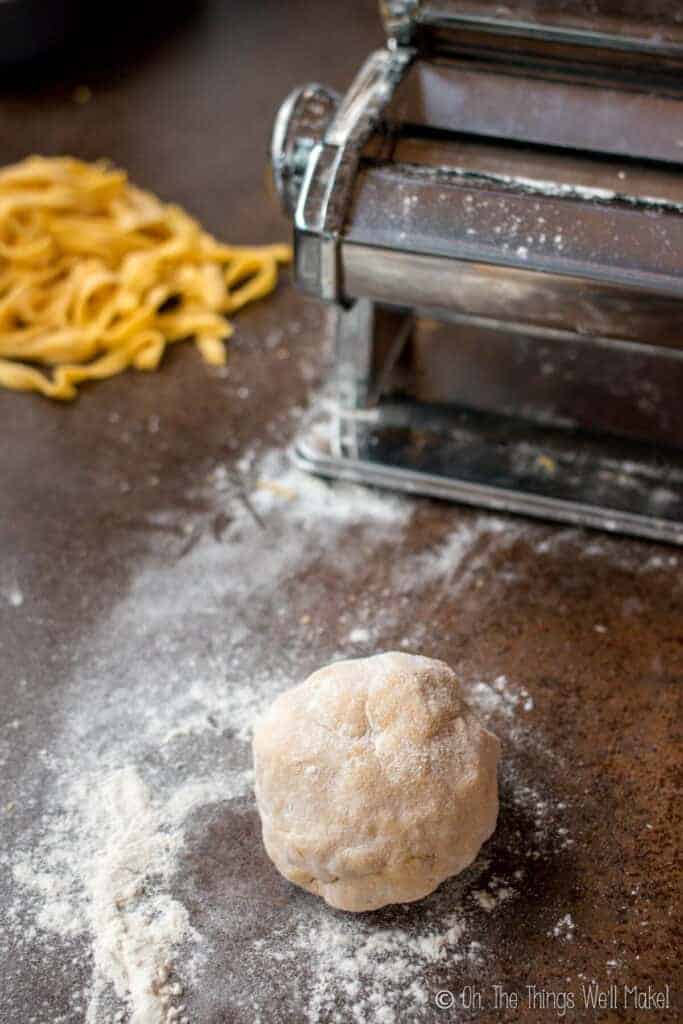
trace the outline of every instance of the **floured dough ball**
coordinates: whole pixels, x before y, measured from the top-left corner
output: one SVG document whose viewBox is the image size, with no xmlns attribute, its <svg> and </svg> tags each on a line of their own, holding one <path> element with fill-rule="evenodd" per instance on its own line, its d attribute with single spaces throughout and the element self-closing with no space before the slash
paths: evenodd
<svg viewBox="0 0 683 1024">
<path fill-rule="evenodd" d="M 498 739 L 484 728 L 462 699 L 455 673 L 443 662 L 402 653 L 385 653 L 373 657 L 335 663 L 312 674 L 305 682 L 279 696 L 257 725 L 254 740 L 256 791 L 266 851 L 284 877 L 321 897 L 334 907 L 357 912 L 420 899 L 434 890 L 443 880 L 467 868 L 495 827 L 498 808 L 497 783 Z"/>
</svg>

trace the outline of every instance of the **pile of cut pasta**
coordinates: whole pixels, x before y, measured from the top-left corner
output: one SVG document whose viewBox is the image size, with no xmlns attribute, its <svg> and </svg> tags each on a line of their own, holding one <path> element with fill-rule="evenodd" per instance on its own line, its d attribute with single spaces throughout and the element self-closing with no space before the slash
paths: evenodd
<svg viewBox="0 0 683 1024">
<path fill-rule="evenodd" d="M 292 259 L 289 246 L 237 247 L 219 243 L 183 210 L 129 184 L 125 173 L 102 163 L 88 164 L 69 157 L 49 158 L 35 156 L 0 170 L 0 384 L 17 390 L 34 390 L 54 399 L 72 399 L 83 382 L 112 376 L 131 366 L 143 371 L 157 369 L 167 344 L 192 337 L 206 362 L 218 366 L 226 361 L 225 341 L 234 331 L 227 318 L 243 306 L 270 293 L 277 283 L 278 266 Z"/>
</svg>

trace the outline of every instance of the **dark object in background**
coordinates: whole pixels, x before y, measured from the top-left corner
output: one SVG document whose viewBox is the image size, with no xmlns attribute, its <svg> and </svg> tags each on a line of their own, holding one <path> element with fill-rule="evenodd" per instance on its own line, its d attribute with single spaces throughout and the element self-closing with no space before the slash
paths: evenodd
<svg viewBox="0 0 683 1024">
<path fill-rule="evenodd" d="M 78 29 L 82 5 L 81 0 L 0 0 L 0 65 L 9 66 L 20 64 L 61 48 Z"/>
<path fill-rule="evenodd" d="M 138 56 L 172 31 L 175 27 L 198 17 L 204 9 L 205 0 L 167 0 L 161 13 L 158 4 L 148 0 L 120 0 L 103 12 L 102 7 L 86 0 L 0 0 L 0 73 L 21 78 L 24 72 L 44 78 L 56 73 L 61 75 L 67 66 L 69 71 L 103 71 L 112 58 L 116 67 Z"/>
</svg>

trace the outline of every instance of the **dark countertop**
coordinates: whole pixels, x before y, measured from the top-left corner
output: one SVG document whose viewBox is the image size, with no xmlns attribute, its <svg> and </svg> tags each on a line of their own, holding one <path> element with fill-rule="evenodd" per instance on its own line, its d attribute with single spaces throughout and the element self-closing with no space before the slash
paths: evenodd
<svg viewBox="0 0 683 1024">
<path fill-rule="evenodd" d="M 80 813 L 67 796 L 76 783 L 132 764 L 157 796 L 161 834 L 181 819 L 173 795 L 224 770 L 234 782 L 189 802 L 173 869 L 151 879 L 186 909 L 205 959 L 170 957 L 185 990 L 186 1012 L 193 1024 L 239 1021 L 561 1020 L 542 993 L 574 992 L 590 980 L 621 986 L 616 1010 L 569 1009 L 564 1020 L 676 1020 L 680 1011 L 680 731 L 683 672 L 683 578 L 680 555 L 674 548 L 486 515 L 427 500 L 400 499 L 308 484 L 279 461 L 310 396 L 320 389 L 330 348 L 327 315 L 292 290 L 285 277 L 275 297 L 241 314 L 226 374 L 206 368 L 190 344 L 174 349 L 156 376 L 131 373 L 85 390 L 74 405 L 52 404 L 36 396 L 0 392 L 2 487 L 0 494 L 0 915 L 0 1021 L 15 1024 L 85 1020 L 93 965 L 91 924 L 69 930 L 39 917 L 59 897 L 87 913 L 94 900 L 82 848 L 68 864 Z M 246 717 L 276 691 L 332 658 L 402 647 L 445 659 L 459 671 L 468 694 L 503 740 L 500 827 L 477 865 L 421 904 L 348 920 L 281 880 L 262 853 L 249 785 Z M 372 0 L 318 4 L 268 1 L 200 4 L 162 32 L 148 19 L 145 43 L 94 55 L 76 70 L 53 69 L 3 81 L 1 163 L 35 152 L 111 157 L 140 184 L 186 206 L 216 235 L 237 243 L 279 241 L 288 231 L 264 185 L 265 153 L 273 112 L 293 85 L 317 79 L 342 89 L 381 36 Z M 623 985 L 662 990 L 669 984 L 671 1008 L 647 1012 L 624 1006 Z M 468 984 L 482 992 L 482 1009 L 438 1009 L 436 992 L 466 993 Z M 126 1008 L 106 988 L 90 1018 L 100 1024 Z M 520 1009 L 494 1010 L 494 984 L 520 992 Z M 72 99 L 79 84 L 93 90 L 88 104 Z M 526 985 L 537 985 L 541 1001 L 528 1008 Z M 17 875 L 18 864 L 32 864 L 32 878 Z M 101 843 L 81 827 L 97 857 Z"/>
</svg>

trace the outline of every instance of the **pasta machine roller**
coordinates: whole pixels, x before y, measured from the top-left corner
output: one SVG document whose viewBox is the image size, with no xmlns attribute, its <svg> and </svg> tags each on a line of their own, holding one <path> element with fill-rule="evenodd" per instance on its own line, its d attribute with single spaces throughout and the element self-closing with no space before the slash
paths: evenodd
<svg viewBox="0 0 683 1024">
<path fill-rule="evenodd" d="M 279 110 L 272 141 L 273 173 L 285 206 L 294 217 L 295 276 L 302 289 L 336 306 L 336 397 L 327 411 L 314 417 L 295 450 L 298 463 L 317 472 L 499 509 L 683 544 L 683 8 L 675 0 L 507 0 L 387 0 L 381 5 L 388 45 L 370 56 L 343 98 L 317 84 L 296 90 Z"/>
</svg>

